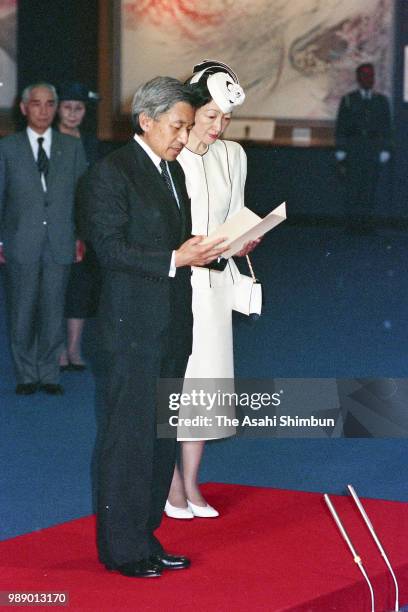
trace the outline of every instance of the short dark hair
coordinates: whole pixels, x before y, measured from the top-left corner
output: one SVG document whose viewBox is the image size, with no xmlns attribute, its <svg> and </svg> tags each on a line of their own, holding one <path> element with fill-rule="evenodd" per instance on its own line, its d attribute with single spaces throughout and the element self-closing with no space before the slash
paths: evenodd
<svg viewBox="0 0 408 612">
<path fill-rule="evenodd" d="M 155 119 L 172 108 L 177 102 L 185 102 L 195 108 L 197 107 L 196 98 L 191 86 L 183 83 L 176 79 L 171 77 L 163 77 L 159 76 L 140 86 L 133 97 L 131 113 L 134 127 L 137 134 L 143 134 L 143 130 L 140 125 L 139 117 L 142 112 L 151 118 Z"/>
</svg>

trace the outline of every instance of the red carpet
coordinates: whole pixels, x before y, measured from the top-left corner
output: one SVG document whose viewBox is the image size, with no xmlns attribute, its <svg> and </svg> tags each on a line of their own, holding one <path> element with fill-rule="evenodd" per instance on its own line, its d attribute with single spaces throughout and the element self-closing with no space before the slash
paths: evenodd
<svg viewBox="0 0 408 612">
<path fill-rule="evenodd" d="M 320 494 L 230 485 L 210 484 L 204 487 L 208 499 L 220 509 L 222 516 L 217 519 L 195 519 L 190 522 L 164 519 L 159 538 L 169 551 L 190 555 L 193 565 L 188 571 L 168 572 L 158 579 L 146 580 L 130 579 L 108 572 L 97 562 L 94 541 L 94 518 L 90 517 L 9 540 L 0 543 L 0 590 L 70 592 L 69 610 L 97 610 L 104 612 L 129 610 L 180 611 L 266 611 L 327 612 L 334 610 L 345 612 L 362 612 L 371 610 L 368 589 L 336 529 Z M 400 604 L 408 603 L 408 503 L 368 500 L 364 504 L 394 566 L 401 589 Z M 332 497 L 375 586 L 376 612 L 393 608 L 393 591 L 391 581 L 365 527 L 360 521 L 350 499 L 346 497 Z"/>
</svg>

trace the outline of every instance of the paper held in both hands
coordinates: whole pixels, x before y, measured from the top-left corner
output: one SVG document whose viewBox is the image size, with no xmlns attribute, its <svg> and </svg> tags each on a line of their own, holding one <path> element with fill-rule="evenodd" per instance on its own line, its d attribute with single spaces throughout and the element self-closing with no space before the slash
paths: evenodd
<svg viewBox="0 0 408 612">
<path fill-rule="evenodd" d="M 267 215 L 263 219 L 246 207 L 242 208 L 239 212 L 231 216 L 228 220 L 202 241 L 202 245 L 220 237 L 225 237 L 228 244 L 228 249 L 221 255 L 226 259 L 241 251 L 245 244 L 262 236 L 278 225 L 286 219 L 286 203 L 284 202 L 274 209 Z"/>
</svg>

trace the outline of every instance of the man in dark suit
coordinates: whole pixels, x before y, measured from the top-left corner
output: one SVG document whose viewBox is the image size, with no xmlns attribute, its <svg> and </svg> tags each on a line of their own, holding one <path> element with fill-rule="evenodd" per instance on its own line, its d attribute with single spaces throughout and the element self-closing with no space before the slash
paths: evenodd
<svg viewBox="0 0 408 612">
<path fill-rule="evenodd" d="M 158 77 L 139 88 L 133 100 L 132 113 L 136 134 L 132 141 L 96 164 L 89 176 L 85 201 L 86 234 L 95 248 L 104 278 L 99 312 L 104 346 L 108 352 L 105 396 L 106 416 L 100 447 L 98 483 L 98 545 L 100 561 L 108 568 L 132 577 L 158 577 L 164 569 L 182 569 L 189 566 L 189 559 L 165 553 L 154 533 L 160 523 L 173 472 L 175 459 L 175 440 L 156 438 L 156 399 L 158 378 L 183 378 L 192 342 L 192 326 L 190 265 L 207 265 L 223 251 L 218 240 L 206 246 L 201 245 L 202 236 L 191 238 L 191 219 L 183 172 L 176 159 L 185 144 L 194 121 L 194 99 L 189 87 L 172 78 Z"/>
<path fill-rule="evenodd" d="M 29 395 L 40 389 L 49 394 L 63 394 L 63 389 L 59 382 L 59 354 L 63 341 L 63 313 L 65 289 L 69 270 L 75 254 L 74 201 L 77 182 L 87 167 L 84 151 L 79 140 L 59 133 L 51 129 L 57 106 L 57 95 L 54 87 L 47 83 L 38 83 L 27 87 L 23 92 L 20 108 L 27 121 L 27 129 L 2 139 L 0 143 L 0 238 L 3 242 L 1 249 L 5 259 L 10 311 L 10 329 L 11 347 L 17 378 L 16 394 Z"/>
<path fill-rule="evenodd" d="M 374 91 L 375 72 L 373 64 L 367 63 L 357 67 L 356 74 L 359 88 L 347 94 L 341 99 L 336 122 L 336 158 L 339 164 L 339 168 L 344 177 L 347 194 L 347 214 L 358 222 L 363 222 L 373 212 L 375 204 L 375 193 L 381 166 L 389 161 L 391 153 L 391 139 L 392 135 L 390 106 L 387 97 Z"/>
</svg>

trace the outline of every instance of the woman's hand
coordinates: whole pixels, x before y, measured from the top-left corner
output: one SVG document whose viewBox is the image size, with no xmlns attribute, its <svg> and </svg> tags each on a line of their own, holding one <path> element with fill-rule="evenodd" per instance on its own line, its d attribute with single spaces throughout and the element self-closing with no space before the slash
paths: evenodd
<svg viewBox="0 0 408 612">
<path fill-rule="evenodd" d="M 262 237 L 260 237 L 252 241 L 247 242 L 239 252 L 234 255 L 237 256 L 242 257 L 247 255 L 251 252 L 258 246 L 262 239 Z"/>
</svg>

